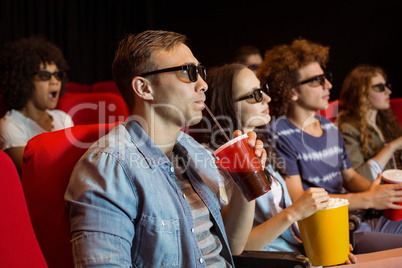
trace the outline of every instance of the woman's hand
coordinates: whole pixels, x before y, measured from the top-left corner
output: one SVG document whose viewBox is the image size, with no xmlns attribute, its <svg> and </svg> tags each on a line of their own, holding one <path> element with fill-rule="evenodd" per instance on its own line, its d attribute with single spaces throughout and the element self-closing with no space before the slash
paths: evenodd
<svg viewBox="0 0 402 268">
<path fill-rule="evenodd" d="M 264 167 L 266 162 L 267 156 L 267 154 L 264 148 L 264 145 L 262 141 L 261 140 L 257 140 L 257 134 L 253 131 L 251 131 L 247 133 L 248 137 L 248 144 L 255 149 L 255 154 L 259 159 L 262 166 Z M 238 130 L 235 130 L 233 134 L 233 138 L 235 138 L 242 135 L 243 134 L 242 131 Z"/>
<path fill-rule="evenodd" d="M 326 190 L 322 188 L 311 187 L 306 190 L 298 200 L 291 205 L 291 207 L 294 207 L 295 214 L 295 221 L 301 220 L 308 217 L 317 211 L 321 210 L 327 207 L 328 205 L 329 196 Z"/>
<path fill-rule="evenodd" d="M 368 192 L 366 192 L 369 196 L 372 205 L 369 207 L 376 209 L 382 210 L 383 209 L 402 209 L 402 206 L 394 204 L 398 202 L 402 202 L 402 187 L 402 183 L 396 184 L 380 184 L 382 179 L 382 174 L 379 174 L 376 180 L 373 181 Z"/>
</svg>

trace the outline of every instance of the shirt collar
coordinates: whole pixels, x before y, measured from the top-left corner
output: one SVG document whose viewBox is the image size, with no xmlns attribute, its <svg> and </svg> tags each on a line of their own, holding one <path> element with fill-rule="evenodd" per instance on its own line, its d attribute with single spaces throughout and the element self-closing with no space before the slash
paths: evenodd
<svg viewBox="0 0 402 268">
<path fill-rule="evenodd" d="M 171 163 L 169 159 L 157 146 L 154 142 L 143 129 L 140 124 L 131 118 L 129 118 L 126 123 L 126 128 L 130 135 L 132 141 L 139 151 L 144 157 L 148 164 L 149 164 L 150 168 L 167 163 Z M 180 132 L 176 140 L 176 144 L 174 145 L 174 149 L 184 155 L 188 156 L 188 152 L 186 148 L 181 144 L 185 139 L 185 133 Z"/>
</svg>

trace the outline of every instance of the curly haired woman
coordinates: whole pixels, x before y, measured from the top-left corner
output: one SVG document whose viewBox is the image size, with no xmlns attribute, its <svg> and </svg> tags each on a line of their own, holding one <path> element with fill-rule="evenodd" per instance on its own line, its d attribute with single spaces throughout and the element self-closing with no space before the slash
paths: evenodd
<svg viewBox="0 0 402 268">
<path fill-rule="evenodd" d="M 360 65 L 353 69 L 345 78 L 340 95 L 340 112 L 338 116 L 338 126 L 343 136 L 349 157 L 353 166 L 359 174 L 372 181 L 385 169 L 393 167 L 392 157 L 396 151 L 402 149 L 402 131 L 397 121 L 390 108 L 390 103 L 391 86 L 387 82 L 387 76 L 384 70 L 380 67 L 368 65 Z"/>
<path fill-rule="evenodd" d="M 71 117 L 62 111 L 53 109 L 57 106 L 59 98 L 64 92 L 67 80 L 66 73 L 68 66 L 59 48 L 41 37 L 32 37 L 28 38 L 24 38 L 5 44 L 0 55 L 0 94 L 2 94 L 6 105 L 7 112 L 5 116 L 0 119 L 0 149 L 6 152 L 12 159 L 18 170 L 21 176 L 21 169 L 23 152 L 28 140 L 41 133 L 62 129 L 73 125 Z"/>
</svg>

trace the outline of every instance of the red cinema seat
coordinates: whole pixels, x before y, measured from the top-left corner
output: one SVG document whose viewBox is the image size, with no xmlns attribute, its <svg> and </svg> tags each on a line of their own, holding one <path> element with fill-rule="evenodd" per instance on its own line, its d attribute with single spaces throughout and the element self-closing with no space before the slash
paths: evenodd
<svg viewBox="0 0 402 268">
<path fill-rule="evenodd" d="M 128 107 L 121 96 L 113 93 L 100 92 L 98 93 L 65 93 L 59 100 L 57 108 L 69 114 L 72 118 L 75 125 L 80 125 L 104 123 L 112 123 L 125 121 L 129 115 Z"/>
<path fill-rule="evenodd" d="M 334 101 L 330 101 L 327 108 L 323 110 L 319 110 L 315 113 L 324 117 L 325 117 L 333 122 L 336 120 L 338 114 L 339 108 L 339 100 L 332 100 Z"/>
<path fill-rule="evenodd" d="M 82 155 L 94 142 L 107 133 L 116 125 L 114 124 L 96 124 L 92 125 L 79 125 L 61 130 L 57 131 L 40 134 L 31 139 L 26 146 L 23 158 L 22 173 L 22 183 L 31 220 L 38 241 L 44 256 L 49 267 L 62 268 L 72 268 L 73 266 L 69 217 L 65 206 L 64 195 L 67 186 L 73 169 L 76 163 Z"/>
<path fill-rule="evenodd" d="M 26 268 L 24 267 L 43 268 L 48 267 L 39 245 L 32 226 L 19 176 L 16 168 L 10 157 L 4 152 L 0 150 L 0 169 L 1 173 L 0 184 L 0 209 L 1 213 L 0 228 L 0 267 Z"/>
<path fill-rule="evenodd" d="M 393 113 L 397 119 L 400 126 L 402 127 L 402 98 L 391 98 L 390 101 L 391 111 L 392 109 Z"/>
<path fill-rule="evenodd" d="M 67 82 L 66 87 L 66 93 L 81 93 L 90 92 L 91 90 L 91 85 L 87 84 L 84 84 L 72 82 Z"/>
</svg>

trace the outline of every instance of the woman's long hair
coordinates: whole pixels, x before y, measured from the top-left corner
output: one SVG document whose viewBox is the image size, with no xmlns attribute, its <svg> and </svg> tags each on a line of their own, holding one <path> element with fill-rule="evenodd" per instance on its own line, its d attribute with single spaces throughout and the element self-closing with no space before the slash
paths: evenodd
<svg viewBox="0 0 402 268">
<path fill-rule="evenodd" d="M 368 159 L 371 157 L 368 153 L 368 148 L 373 148 L 376 153 L 383 147 L 375 148 L 372 143 L 372 138 L 366 130 L 367 128 L 371 128 L 368 124 L 366 116 L 370 108 L 370 103 L 368 98 L 371 86 L 371 78 L 377 75 L 382 75 L 386 80 L 387 78 L 385 71 L 380 67 L 368 65 L 359 65 L 350 72 L 345 78 L 340 95 L 340 112 L 337 119 L 339 129 L 342 129 L 343 123 L 349 123 L 358 129 L 360 133 L 360 142 L 362 146 L 364 159 Z M 384 136 L 385 142 L 389 142 L 401 136 L 402 135 L 402 131 L 390 108 L 385 110 L 378 110 L 376 119 L 376 123 Z"/>
<path fill-rule="evenodd" d="M 216 118 L 223 129 L 227 137 L 231 138 L 234 131 L 242 128 L 241 118 L 237 110 L 235 103 L 235 96 L 233 88 L 234 79 L 239 72 L 247 67 L 243 65 L 234 63 L 213 68 L 208 71 L 207 79 L 208 89 L 206 92 L 206 104 Z M 216 149 L 228 141 L 225 136 L 211 117 L 204 108 L 202 121 L 191 129 L 201 129 L 202 135 L 194 135 L 199 142 L 207 144 L 211 149 Z M 267 163 L 279 163 L 279 157 L 275 150 L 269 143 L 265 125 L 255 129 L 255 131 L 259 139 L 263 141 L 269 159 L 268 159 Z M 285 177 L 286 173 L 286 168 L 282 165 L 272 165 L 275 170 L 280 172 L 281 175 Z"/>
</svg>

